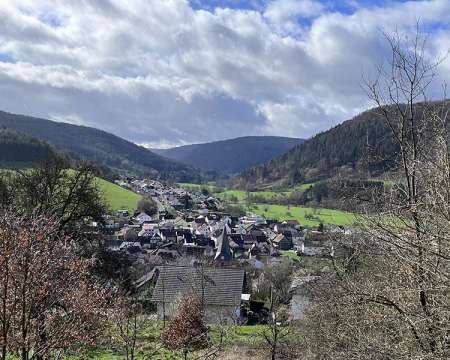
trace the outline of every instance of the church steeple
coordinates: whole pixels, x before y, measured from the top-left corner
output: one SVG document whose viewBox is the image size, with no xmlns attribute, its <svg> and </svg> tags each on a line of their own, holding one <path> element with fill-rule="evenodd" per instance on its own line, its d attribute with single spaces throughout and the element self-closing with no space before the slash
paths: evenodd
<svg viewBox="0 0 450 360">
<path fill-rule="evenodd" d="M 225 222 L 222 233 L 217 239 L 217 249 L 216 254 L 214 259 L 220 261 L 231 261 L 233 257 L 231 251 L 229 242 L 228 229 L 227 223 Z"/>
</svg>

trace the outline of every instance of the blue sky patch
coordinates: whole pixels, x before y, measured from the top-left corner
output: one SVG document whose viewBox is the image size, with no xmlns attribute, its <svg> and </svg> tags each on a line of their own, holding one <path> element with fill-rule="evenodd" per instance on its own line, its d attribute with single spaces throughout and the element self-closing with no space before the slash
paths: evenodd
<svg viewBox="0 0 450 360">
<path fill-rule="evenodd" d="M 56 28 L 62 26 L 62 23 L 60 19 L 56 16 L 50 13 L 46 14 L 43 14 L 39 16 L 39 20 L 47 25 L 52 26 L 50 27 Z"/>
<path fill-rule="evenodd" d="M 1 53 L 0 51 L 0 62 L 7 63 L 16 63 L 16 60 L 10 55 L 6 53 Z"/>
</svg>

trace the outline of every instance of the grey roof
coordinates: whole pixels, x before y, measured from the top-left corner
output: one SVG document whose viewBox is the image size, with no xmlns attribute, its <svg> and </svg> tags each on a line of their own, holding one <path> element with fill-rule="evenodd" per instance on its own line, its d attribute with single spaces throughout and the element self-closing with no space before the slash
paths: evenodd
<svg viewBox="0 0 450 360">
<path fill-rule="evenodd" d="M 205 305 L 216 305 L 239 306 L 241 300 L 241 296 L 244 278 L 244 269 L 228 268 L 198 268 L 187 266 L 165 266 L 159 268 L 160 272 L 157 282 L 152 295 L 152 302 L 162 302 L 171 303 L 175 301 L 184 293 L 192 291 L 200 297 L 202 293 L 202 279 L 203 277 L 204 299 Z"/>
<path fill-rule="evenodd" d="M 228 233 L 226 224 L 224 224 L 223 229 L 221 234 L 217 239 L 217 249 L 216 254 L 214 259 L 217 260 L 221 260 L 228 261 L 232 260 L 232 255 L 230 247 Z"/>
</svg>

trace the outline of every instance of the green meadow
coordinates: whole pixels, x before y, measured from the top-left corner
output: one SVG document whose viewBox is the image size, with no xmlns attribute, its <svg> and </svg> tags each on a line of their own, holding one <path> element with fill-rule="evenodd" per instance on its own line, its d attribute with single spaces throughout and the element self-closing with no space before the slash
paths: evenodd
<svg viewBox="0 0 450 360">
<path fill-rule="evenodd" d="M 268 219 L 282 220 L 293 219 L 298 220 L 302 225 L 309 226 L 317 226 L 321 223 L 347 226 L 355 223 L 356 219 L 355 215 L 351 213 L 338 210 L 319 208 L 314 208 L 294 206 L 261 204 L 255 204 L 250 210 L 250 211 L 263 216 Z"/>
<path fill-rule="evenodd" d="M 132 212 L 136 210 L 138 202 L 141 200 L 142 196 L 131 191 L 121 187 L 118 185 L 96 177 L 96 183 L 103 195 L 104 199 L 109 207 L 114 211 L 123 209 Z"/>
<path fill-rule="evenodd" d="M 273 199 L 286 197 L 290 195 L 294 192 L 302 192 L 308 189 L 314 185 L 314 183 L 309 183 L 307 184 L 300 184 L 288 189 L 270 190 L 271 189 L 266 190 L 252 191 L 249 192 L 241 190 L 228 189 L 221 192 L 215 193 L 215 195 L 226 200 L 230 198 L 235 197 L 240 201 L 238 202 L 244 201 L 248 195 L 253 196 L 261 196 L 269 199 Z"/>
</svg>

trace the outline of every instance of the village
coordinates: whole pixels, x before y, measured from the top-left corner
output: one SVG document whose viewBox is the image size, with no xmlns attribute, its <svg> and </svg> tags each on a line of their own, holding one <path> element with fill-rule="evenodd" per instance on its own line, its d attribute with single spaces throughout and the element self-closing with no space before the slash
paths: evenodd
<svg viewBox="0 0 450 360">
<path fill-rule="evenodd" d="M 344 232 L 342 228 L 313 229 L 303 227 L 297 220 L 287 219 L 280 221 L 266 219 L 262 216 L 250 213 L 241 217 L 236 217 L 226 212 L 224 204 L 220 199 L 203 192 L 146 179 L 116 181 L 118 185 L 142 195 L 144 204 L 134 214 L 124 209 L 104 216 L 104 225 L 99 229 L 107 239 L 108 250 L 126 256 L 134 272 L 133 291 L 146 294 L 155 305 L 157 319 L 169 319 L 175 308 L 178 299 L 188 290 L 202 296 L 206 310 L 206 320 L 211 323 L 253 324 L 267 322 L 268 310 L 267 278 L 273 267 L 284 268 L 282 278 L 277 280 L 289 289 L 282 301 L 287 309 L 286 321 L 302 320 L 308 300 L 304 287 L 320 278 L 320 274 L 327 271 L 330 251 L 325 240 L 327 232 Z M 312 269 L 300 268 L 304 258 L 314 265 Z"/>
</svg>

